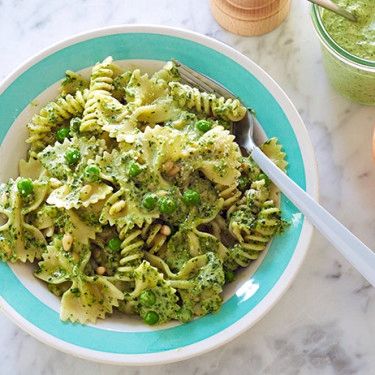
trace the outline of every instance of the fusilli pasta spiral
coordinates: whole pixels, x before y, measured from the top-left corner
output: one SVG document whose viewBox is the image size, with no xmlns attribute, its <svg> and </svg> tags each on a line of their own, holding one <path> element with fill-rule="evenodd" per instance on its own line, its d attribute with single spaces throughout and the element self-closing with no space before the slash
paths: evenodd
<svg viewBox="0 0 375 375">
<path fill-rule="evenodd" d="M 102 63 L 96 64 L 93 68 L 90 83 L 90 92 L 84 109 L 83 116 L 80 127 L 80 132 L 86 132 L 97 131 L 101 129 L 99 122 L 97 110 L 98 104 L 102 97 L 109 96 L 114 87 L 113 84 L 114 69 L 112 63 L 113 61 L 111 57 L 107 57 Z"/>
<path fill-rule="evenodd" d="M 226 99 L 222 97 L 216 97 L 215 95 L 204 92 L 200 92 L 199 90 L 188 85 L 177 82 L 170 82 L 169 84 L 173 98 L 177 101 L 180 106 L 190 109 L 194 109 L 199 113 L 203 113 L 207 115 L 212 115 L 216 117 L 231 121 L 238 121 L 244 117 L 246 110 L 237 99 Z"/>
<path fill-rule="evenodd" d="M 122 240 L 121 247 L 121 258 L 119 262 L 119 266 L 117 270 L 118 276 L 121 280 L 126 281 L 132 281 L 134 277 L 133 273 L 135 269 L 139 266 L 144 256 L 143 253 L 142 248 L 145 242 L 142 237 L 142 229 L 135 229 L 127 233 L 120 233 L 120 239 Z"/>
<path fill-rule="evenodd" d="M 280 229 L 280 218 L 281 210 L 277 208 L 272 200 L 267 200 L 269 195 L 269 190 L 264 187 L 265 180 L 263 180 L 253 182 L 252 188 L 248 193 L 247 197 L 241 200 L 237 206 L 229 214 L 229 231 L 238 242 L 233 248 L 230 256 L 240 267 L 246 267 L 250 261 L 255 259 L 259 256 L 259 252 L 264 250 L 271 239 Z"/>
<path fill-rule="evenodd" d="M 77 91 L 75 95 L 68 94 L 64 97 L 60 97 L 55 101 L 48 104 L 42 108 L 39 114 L 33 116 L 32 121 L 27 126 L 29 133 L 29 138 L 25 141 L 31 145 L 31 151 L 37 152 L 41 150 L 49 144 L 53 143 L 54 137 L 52 131 L 58 126 L 74 117 L 81 115 L 84 109 L 86 101 L 89 95 L 89 91 L 87 90 L 82 91 Z"/>
<path fill-rule="evenodd" d="M 227 209 L 234 206 L 241 196 L 241 192 L 238 189 L 236 185 L 225 186 L 217 184 L 216 187 L 220 197 L 224 199 L 223 208 Z"/>
</svg>

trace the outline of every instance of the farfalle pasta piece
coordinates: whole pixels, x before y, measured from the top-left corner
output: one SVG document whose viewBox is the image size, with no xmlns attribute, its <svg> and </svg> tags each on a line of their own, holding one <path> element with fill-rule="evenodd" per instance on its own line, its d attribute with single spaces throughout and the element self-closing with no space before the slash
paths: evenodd
<svg viewBox="0 0 375 375">
<path fill-rule="evenodd" d="M 137 107 L 132 113 L 131 118 L 133 121 L 145 123 L 152 127 L 156 124 L 165 122 L 174 119 L 179 111 L 174 104 L 172 98 L 168 97 L 163 97 L 157 99 L 149 104 Z"/>
<path fill-rule="evenodd" d="M 45 169 L 44 168 L 39 160 L 34 158 L 31 158 L 27 161 L 22 159 L 19 163 L 19 176 L 22 177 L 29 178 L 33 180 L 37 180 L 38 179 L 45 173 Z"/>
<path fill-rule="evenodd" d="M 33 182 L 33 194 L 27 200 L 23 198 L 17 188 L 17 184 L 18 180 L 11 180 L 6 184 L 2 184 L 0 188 L 0 213 L 5 222 L 0 227 L 0 259 L 4 261 L 9 261 L 13 262 L 18 261 L 24 262 L 28 261 L 32 262 L 35 258 L 39 258 L 45 247 L 46 243 L 44 236 L 36 227 L 25 222 L 25 216 L 35 210 L 42 203 L 48 187 L 46 183 Z"/>
<path fill-rule="evenodd" d="M 68 281 L 70 281 L 73 276 L 73 268 L 75 268 L 75 275 L 80 268 L 82 270 L 84 261 L 86 261 L 89 254 L 89 248 L 86 246 L 78 246 L 74 243 L 70 251 L 64 251 L 62 245 L 61 239 L 55 238 L 53 242 L 47 248 L 42 257 L 34 274 L 40 279 L 52 284 L 59 284 Z"/>
<path fill-rule="evenodd" d="M 98 156 L 95 160 L 95 164 L 100 168 L 101 172 L 101 178 L 112 183 L 118 184 L 120 180 L 127 184 L 128 178 L 126 167 L 128 162 L 126 156 L 124 159 L 119 150 L 115 149 L 110 153 L 105 151 L 102 156 Z"/>
<path fill-rule="evenodd" d="M 43 230 L 47 237 L 51 237 L 56 234 L 70 233 L 75 241 L 77 241 L 85 245 L 89 244 L 90 239 L 95 239 L 97 233 L 101 231 L 101 226 L 98 221 L 94 222 L 81 217 L 82 213 L 76 210 L 71 209 L 69 210 L 59 208 L 55 206 L 43 203 L 35 212 L 30 221 L 34 226 L 40 230 Z"/>
<path fill-rule="evenodd" d="M 198 230 L 195 226 L 190 228 L 183 228 L 181 229 L 173 235 L 167 245 L 165 253 L 163 255 L 163 259 L 170 268 L 176 271 L 180 271 L 186 262 L 190 259 L 204 254 L 208 252 L 215 252 L 220 259 L 224 259 L 227 255 L 227 249 L 219 238 L 209 233 Z"/>
<path fill-rule="evenodd" d="M 151 126 L 170 120 L 175 117 L 179 110 L 174 104 L 172 98 L 168 96 L 168 87 L 167 83 L 163 78 L 170 79 L 177 74 L 173 63 L 165 66 L 158 74 L 156 72 L 151 78 L 146 74 L 142 75 L 138 69 L 133 71 L 127 84 L 124 90 L 127 104 L 123 105 L 114 98 L 101 98 L 98 108 L 99 116 L 100 120 L 103 124 L 103 130 L 107 131 L 111 137 L 115 138 L 119 142 L 124 142 L 133 143 L 139 131 L 139 127 L 140 123 L 146 123 Z"/>
<path fill-rule="evenodd" d="M 101 226 L 99 222 L 95 223 L 91 223 L 86 221 L 82 219 L 76 211 L 72 210 L 67 210 L 66 215 L 67 217 L 64 224 L 64 233 L 71 233 L 74 240 L 86 245 L 90 244 L 90 239 L 93 240 L 96 238 L 96 234 L 102 230 Z"/>
<path fill-rule="evenodd" d="M 148 74 L 144 74 L 142 75 L 139 69 L 133 70 L 133 72 L 127 85 L 125 90 L 127 103 L 130 103 L 134 106 L 138 107 L 142 105 L 150 104 L 158 98 L 167 96 L 168 90 L 166 86 L 155 80 L 149 78 Z"/>
<path fill-rule="evenodd" d="M 104 277 L 92 276 L 88 277 L 83 277 L 74 279 L 71 288 L 63 294 L 61 302 L 61 309 L 60 316 L 63 321 L 68 320 L 82 324 L 91 323 L 95 323 L 99 319 L 104 319 L 107 314 L 111 314 L 113 311 L 113 307 L 118 307 L 119 301 L 124 298 L 123 293 Z"/>
<path fill-rule="evenodd" d="M 152 75 L 151 80 L 156 82 L 160 84 L 168 84 L 169 82 L 176 81 L 180 81 L 180 74 L 178 70 L 178 68 L 175 62 L 173 61 L 169 61 L 158 71 L 157 71 Z"/>
<path fill-rule="evenodd" d="M 150 166 L 150 170 L 157 174 L 162 183 L 163 179 L 161 175 L 163 162 L 172 161 L 184 161 L 190 165 L 195 169 L 199 169 L 205 174 L 207 178 L 215 183 L 228 186 L 235 183 L 240 174 L 238 170 L 240 163 L 241 154 L 238 146 L 234 141 L 234 136 L 220 126 L 216 126 L 196 140 L 189 138 L 186 132 L 181 131 L 168 127 L 163 127 L 157 126 L 154 128 L 147 128 L 144 133 L 142 140 L 145 161 Z"/>
<path fill-rule="evenodd" d="M 202 135 L 198 142 L 196 149 L 196 159 L 194 166 L 205 174 L 207 178 L 215 183 L 227 186 L 235 184 L 240 174 L 239 170 L 241 155 L 239 147 L 234 141 L 235 137 L 222 127 L 220 126 L 216 126 Z"/>
<path fill-rule="evenodd" d="M 47 203 L 54 206 L 68 210 L 73 208 L 77 209 L 81 207 L 86 207 L 99 201 L 104 199 L 112 192 L 113 188 L 105 183 L 90 183 L 86 184 L 82 183 L 68 184 L 64 185 L 52 191 L 47 199 Z"/>
<path fill-rule="evenodd" d="M 169 160 L 174 161 L 189 157 L 194 150 L 194 144 L 190 142 L 187 136 L 184 132 L 168 127 L 157 126 L 153 128 L 146 128 L 142 138 L 142 148 L 144 152 L 144 157 L 148 165 L 152 168 L 159 169 L 163 163 Z"/>
<path fill-rule="evenodd" d="M 136 104 L 131 103 L 124 105 L 114 98 L 112 97 L 103 97 L 98 104 L 98 118 L 102 125 L 102 129 L 108 133 L 111 138 L 116 138 L 117 142 L 121 142 L 134 143 L 136 136 L 139 132 L 137 119 L 132 114 Z"/>
<path fill-rule="evenodd" d="M 190 311 L 191 315 L 201 316 L 219 310 L 222 302 L 221 292 L 225 283 L 223 264 L 219 257 L 214 252 L 208 252 L 204 255 L 207 257 L 207 263 L 200 268 L 194 276 L 185 280 L 172 280 L 168 281 L 169 285 L 178 290 L 182 301 L 182 308 Z"/>
<path fill-rule="evenodd" d="M 288 164 L 286 160 L 286 153 L 282 151 L 282 147 L 281 145 L 276 138 L 271 138 L 261 145 L 261 149 L 267 157 L 273 161 L 281 170 L 285 171 Z"/>
<path fill-rule="evenodd" d="M 54 177 L 62 181 L 66 181 L 70 178 L 73 178 L 77 174 L 81 175 L 84 169 L 87 165 L 90 159 L 95 159 L 95 157 L 102 154 L 106 148 L 105 141 L 100 139 L 99 140 L 94 137 L 89 138 L 83 137 L 77 137 L 75 136 L 71 139 L 65 139 L 63 143 L 56 142 L 54 146 L 48 146 L 43 151 L 38 154 L 38 158 L 50 176 Z M 72 151 L 77 153 L 77 161 L 73 164 L 69 164 L 69 160 L 67 158 L 67 154 Z"/>
<path fill-rule="evenodd" d="M 201 204 L 200 207 L 195 207 L 190 210 L 185 220 L 178 231 L 172 235 L 166 247 L 163 257 L 166 263 L 174 270 L 180 270 L 183 265 L 191 258 L 204 254 L 209 251 L 215 251 L 222 260 L 225 256 L 226 252 L 226 248 L 221 241 L 221 239 L 208 232 L 204 232 L 198 229 L 201 225 L 210 223 L 220 212 L 223 206 L 223 199 L 218 200 Z"/>
<path fill-rule="evenodd" d="M 71 322 L 86 323 L 95 323 L 97 319 L 104 319 L 107 313 L 112 313 L 113 307 L 118 306 L 120 300 L 124 299 L 123 293 L 114 286 L 108 279 L 103 276 L 88 276 L 83 272 L 90 258 L 90 252 L 87 246 L 85 246 L 73 243 L 73 248 L 68 251 L 64 251 L 61 240 L 55 239 L 52 245 L 48 246 L 46 251 L 43 255 L 43 259 L 39 264 L 39 268 L 34 274 L 39 278 L 51 284 L 61 284 L 68 281 L 72 283 L 69 289 L 65 291 L 62 297 L 60 316 L 62 320 L 70 320 Z"/>
<path fill-rule="evenodd" d="M 115 149 L 110 153 L 104 152 L 102 156 L 96 158 L 95 162 L 99 167 L 101 171 L 101 178 L 114 184 L 121 186 L 127 186 L 131 182 L 129 176 L 129 167 L 130 163 L 136 162 L 140 160 L 141 154 L 135 150 L 125 151 L 120 151 Z"/>
<path fill-rule="evenodd" d="M 148 104 L 137 106 L 135 102 L 131 102 L 124 106 L 114 98 L 110 97 L 101 98 L 98 108 L 98 117 L 103 124 L 102 129 L 108 132 L 110 136 L 120 142 L 134 143 L 140 131 L 139 123 L 145 123 L 150 126 L 170 120 L 176 117 L 176 109 L 171 98 L 167 97 L 161 97 Z"/>
<path fill-rule="evenodd" d="M 180 131 L 169 127 L 156 126 L 152 128 L 147 127 L 141 140 L 143 155 L 145 162 L 156 181 L 159 181 L 160 187 L 164 188 L 168 188 L 169 185 L 162 175 L 164 163 L 185 160 L 189 159 L 195 152 L 194 144 L 190 143 L 186 133 Z"/>
<path fill-rule="evenodd" d="M 40 230 L 43 230 L 54 226 L 58 217 L 59 217 L 63 214 L 62 210 L 61 210 L 54 206 L 49 205 L 43 202 L 29 217 L 29 222 L 33 225 Z"/>
<path fill-rule="evenodd" d="M 137 126 L 137 122 L 131 118 L 127 118 L 119 123 L 115 123 L 112 121 L 103 125 L 103 130 L 107 131 L 111 138 L 115 138 L 117 142 L 125 142 L 130 144 L 134 143 L 140 131 Z"/>
<path fill-rule="evenodd" d="M 145 253 L 145 258 L 151 265 L 155 267 L 162 272 L 167 280 L 181 280 L 188 279 L 192 274 L 196 274 L 198 270 L 202 267 L 207 264 L 207 258 L 206 254 L 204 254 L 191 258 L 184 263 L 181 267 L 177 273 L 172 272 L 169 266 L 163 259 L 156 255 L 148 253 Z"/>
<path fill-rule="evenodd" d="M 156 176 L 159 174 L 154 174 L 153 171 L 145 161 L 144 152 L 141 147 L 143 146 L 140 143 L 139 147 L 128 150 L 115 149 L 110 153 L 106 152 L 100 157 L 96 158 L 95 162 L 101 171 L 100 175 L 101 179 L 121 188 L 131 189 L 133 191 L 133 195 L 138 195 L 142 193 L 138 186 L 141 184 L 152 190 L 160 188 L 159 180 Z M 139 173 L 135 176 L 131 176 L 131 169 L 135 166 L 139 169 Z"/>
<path fill-rule="evenodd" d="M 143 261 L 134 271 L 134 277 L 135 285 L 134 290 L 130 293 L 125 294 L 126 309 L 133 310 L 139 314 L 142 318 L 147 320 L 147 315 L 151 313 L 157 317 L 157 323 L 163 323 L 172 319 L 176 319 L 180 310 L 180 306 L 178 304 L 178 298 L 176 294 L 176 290 L 167 283 L 164 279 L 163 274 L 159 273 L 158 269 L 152 266 L 147 261 Z M 145 290 L 147 294 L 152 296 L 157 302 L 152 305 L 148 304 L 141 296 Z"/>
<path fill-rule="evenodd" d="M 126 228 L 130 229 L 134 227 L 134 225 L 141 227 L 145 224 L 150 224 L 152 221 L 160 216 L 159 212 L 155 210 L 154 211 L 150 211 L 142 207 L 141 200 L 142 202 L 142 196 L 137 197 L 137 192 L 132 191 L 129 189 L 121 189 L 109 197 L 104 206 L 101 214 L 100 221 L 103 225 L 108 223 L 112 226 L 114 225 L 119 229 Z"/>
</svg>

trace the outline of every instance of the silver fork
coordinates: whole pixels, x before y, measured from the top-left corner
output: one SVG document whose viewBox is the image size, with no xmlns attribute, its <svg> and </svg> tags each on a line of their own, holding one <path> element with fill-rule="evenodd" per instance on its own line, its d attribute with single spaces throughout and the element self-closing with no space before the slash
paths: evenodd
<svg viewBox="0 0 375 375">
<path fill-rule="evenodd" d="M 259 149 L 253 139 L 254 129 L 258 131 L 261 127 L 257 120 L 249 110 L 246 116 L 241 122 L 235 124 L 234 131 L 237 143 L 247 151 L 262 170 L 273 182 L 306 217 L 341 253 L 367 280 L 373 286 L 375 286 L 375 254 L 343 225 L 303 190 L 283 172 Z M 204 91 L 228 98 L 235 98 L 234 95 L 219 83 L 204 75 L 193 70 L 177 61 L 175 61 L 178 67 L 183 83 L 186 83 Z"/>
<path fill-rule="evenodd" d="M 339 6 L 331 0 L 307 0 L 312 3 L 322 7 L 335 13 L 351 21 L 355 22 L 357 21 L 357 17 L 352 13 L 342 7 Z"/>
</svg>

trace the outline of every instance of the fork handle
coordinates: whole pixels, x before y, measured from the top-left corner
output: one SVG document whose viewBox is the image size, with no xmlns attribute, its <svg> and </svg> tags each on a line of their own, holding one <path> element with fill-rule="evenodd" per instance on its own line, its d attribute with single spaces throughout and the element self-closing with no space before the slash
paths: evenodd
<svg viewBox="0 0 375 375">
<path fill-rule="evenodd" d="M 357 20 L 356 16 L 351 13 L 338 5 L 331 0 L 307 0 L 312 3 L 317 5 L 334 12 L 335 13 L 339 15 L 352 21 L 356 22 Z"/>
<path fill-rule="evenodd" d="M 294 204 L 306 217 L 341 253 L 367 280 L 373 286 L 375 286 L 375 254 L 343 225 L 321 206 L 315 201 L 290 178 L 275 165 L 258 147 L 254 147 L 251 155 L 253 159 L 263 171 L 274 183 Z"/>
</svg>

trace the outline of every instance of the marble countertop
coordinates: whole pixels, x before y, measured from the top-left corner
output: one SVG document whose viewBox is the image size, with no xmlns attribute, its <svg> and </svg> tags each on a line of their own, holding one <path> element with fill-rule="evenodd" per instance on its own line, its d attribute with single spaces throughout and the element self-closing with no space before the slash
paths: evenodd
<svg viewBox="0 0 375 375">
<path fill-rule="evenodd" d="M 319 45 L 309 18 L 307 1 L 294 0 L 290 17 L 280 28 L 265 36 L 253 38 L 235 36 L 221 29 L 211 15 L 207 1 L 145 0 L 88 0 L 84 1 L 0 0 L 0 21 L 1 79 L 27 58 L 55 42 L 79 32 L 98 27 L 116 24 L 149 23 L 182 27 L 202 33 L 227 43 L 255 61 L 271 75 L 287 93 L 304 119 L 314 146 L 319 167 L 321 203 L 371 247 L 375 248 L 375 165 L 371 157 L 371 136 L 375 121 L 375 107 L 365 107 L 350 103 L 336 94 L 330 87 L 323 69 Z M 0 314 L 0 373 L 25 374 L 153 374 L 230 374 L 234 372 L 241 374 L 375 374 L 375 292 L 323 237 L 315 233 L 310 250 L 292 287 L 266 317 L 251 329 L 230 343 L 212 352 L 188 361 L 149 368 L 121 368 L 91 363 L 59 352 L 39 342 L 25 333 Z"/>
</svg>

